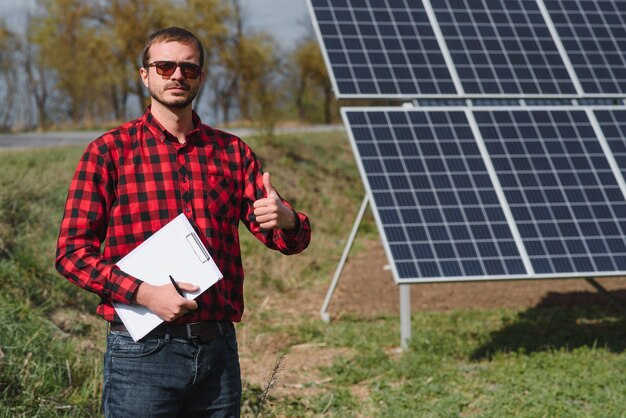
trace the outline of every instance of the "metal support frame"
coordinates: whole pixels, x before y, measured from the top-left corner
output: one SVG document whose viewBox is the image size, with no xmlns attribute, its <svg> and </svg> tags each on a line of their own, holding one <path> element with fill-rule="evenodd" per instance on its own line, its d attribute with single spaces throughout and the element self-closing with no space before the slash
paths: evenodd
<svg viewBox="0 0 626 418">
<path fill-rule="evenodd" d="M 321 319 L 325 322 L 330 322 L 330 315 L 328 312 L 328 308 L 334 292 L 337 286 L 339 279 L 344 268 L 350 251 L 353 244 L 362 220 L 369 202 L 368 196 L 365 195 L 354 223 L 350 234 L 334 276 L 325 298 L 323 305 L 320 312 Z"/>
<path fill-rule="evenodd" d="M 410 284 L 399 284 L 400 300 L 400 325 L 401 337 L 400 346 L 403 351 L 407 349 L 411 338 L 411 303 Z"/>
<path fill-rule="evenodd" d="M 626 312 L 626 307 L 623 302 L 605 288 L 593 278 L 585 278 L 586 281 L 593 286 L 596 290 L 604 295 L 610 299 L 618 308 L 624 312 Z"/>
</svg>

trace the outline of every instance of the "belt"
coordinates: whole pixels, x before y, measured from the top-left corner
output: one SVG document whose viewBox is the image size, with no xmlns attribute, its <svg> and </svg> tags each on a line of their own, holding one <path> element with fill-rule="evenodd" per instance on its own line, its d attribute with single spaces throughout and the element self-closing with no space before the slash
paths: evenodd
<svg viewBox="0 0 626 418">
<path fill-rule="evenodd" d="M 158 326 L 147 334 L 144 338 L 150 337 L 167 338 L 176 338 L 197 339 L 201 341 L 209 341 L 214 339 L 221 335 L 234 331 L 234 325 L 228 321 L 206 321 L 184 324 L 173 324 L 163 323 Z M 128 332 L 127 328 L 121 323 L 111 323 L 109 330 L 114 331 Z"/>
</svg>

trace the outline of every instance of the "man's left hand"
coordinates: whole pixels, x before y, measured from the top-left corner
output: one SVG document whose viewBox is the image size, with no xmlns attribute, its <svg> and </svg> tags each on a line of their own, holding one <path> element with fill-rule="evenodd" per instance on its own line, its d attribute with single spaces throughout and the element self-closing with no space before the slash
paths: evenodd
<svg viewBox="0 0 626 418">
<path fill-rule="evenodd" d="M 254 202 L 254 213 L 256 221 L 262 229 L 293 229 L 296 225 L 295 213 L 284 204 L 276 191 L 271 184 L 270 174 L 267 172 L 263 174 L 263 182 L 266 192 L 266 197 L 258 200 Z"/>
</svg>

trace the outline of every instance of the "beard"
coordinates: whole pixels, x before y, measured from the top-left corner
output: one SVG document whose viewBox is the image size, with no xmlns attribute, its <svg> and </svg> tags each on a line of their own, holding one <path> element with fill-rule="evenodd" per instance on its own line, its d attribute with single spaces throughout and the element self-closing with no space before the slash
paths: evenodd
<svg viewBox="0 0 626 418">
<path fill-rule="evenodd" d="M 150 84 L 148 88 L 151 96 L 154 100 L 166 107 L 174 109 L 181 109 L 190 105 L 197 95 L 200 85 L 193 87 L 187 83 L 181 82 L 172 82 L 174 83 L 169 83 L 163 86 L 158 86 L 161 88 L 154 87 Z M 178 94 L 167 97 L 167 89 L 174 87 L 179 87 L 186 90 L 185 94 Z"/>
</svg>

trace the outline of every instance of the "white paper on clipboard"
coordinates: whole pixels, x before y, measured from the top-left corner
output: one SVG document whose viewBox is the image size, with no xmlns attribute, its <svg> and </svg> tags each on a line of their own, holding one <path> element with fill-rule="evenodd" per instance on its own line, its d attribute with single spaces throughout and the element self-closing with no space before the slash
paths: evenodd
<svg viewBox="0 0 626 418">
<path fill-rule="evenodd" d="M 194 299 L 223 277 L 220 271 L 184 214 L 180 214 L 141 244 L 120 260 L 117 265 L 121 270 L 150 284 L 159 285 L 170 283 L 169 274 L 177 281 L 192 283 L 200 288 L 195 292 L 185 292 L 185 298 Z M 140 305 L 129 305 L 113 302 L 115 309 L 134 341 L 138 341 L 164 321 L 147 308 Z"/>
</svg>

